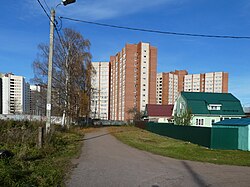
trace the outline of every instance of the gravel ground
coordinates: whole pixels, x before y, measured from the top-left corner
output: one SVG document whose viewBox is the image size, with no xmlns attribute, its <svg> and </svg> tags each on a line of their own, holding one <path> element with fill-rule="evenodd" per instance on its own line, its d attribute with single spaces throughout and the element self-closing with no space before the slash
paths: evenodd
<svg viewBox="0 0 250 187">
<path fill-rule="evenodd" d="M 71 187 L 139 187 L 137 186 L 146 187 L 178 187 L 213 186 L 220 187 L 224 186 L 231 187 L 237 186 L 238 187 L 250 187 L 250 167 L 228 166 L 173 159 L 156 155 L 130 147 L 120 142 L 108 133 L 107 129 L 102 128 L 95 132 L 86 134 L 83 147 L 82 148 L 82 153 L 79 159 L 73 160 L 73 163 L 78 165 L 71 173 L 71 178 L 66 182 L 66 186 Z"/>
</svg>

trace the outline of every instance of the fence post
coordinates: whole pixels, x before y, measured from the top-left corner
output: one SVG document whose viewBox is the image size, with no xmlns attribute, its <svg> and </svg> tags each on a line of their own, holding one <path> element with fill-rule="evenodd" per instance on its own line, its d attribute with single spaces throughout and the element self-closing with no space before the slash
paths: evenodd
<svg viewBox="0 0 250 187">
<path fill-rule="evenodd" d="M 43 146 L 43 136 L 44 132 L 43 131 L 43 127 L 39 127 L 38 130 L 38 148 L 42 148 Z"/>
</svg>

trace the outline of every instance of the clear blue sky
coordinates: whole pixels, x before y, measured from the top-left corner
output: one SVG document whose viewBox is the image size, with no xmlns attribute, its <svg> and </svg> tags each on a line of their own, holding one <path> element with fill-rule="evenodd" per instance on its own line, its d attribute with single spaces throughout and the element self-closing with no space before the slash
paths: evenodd
<svg viewBox="0 0 250 187">
<path fill-rule="evenodd" d="M 250 0 L 152 0 L 78 0 L 75 4 L 70 5 L 66 7 L 60 5 L 56 10 L 56 15 L 86 20 L 126 26 L 167 31 L 193 33 L 202 34 L 229 35 L 250 36 Z M 109 61 L 110 55 L 114 55 L 124 47 L 125 43 L 149 42 L 158 48 L 158 72 L 164 72 L 185 69 L 190 73 L 201 73 L 217 71 L 225 71 L 229 73 L 229 91 L 239 98 L 243 105 L 250 105 L 250 40 L 237 40 L 188 37 L 146 33 L 108 28 L 63 20 L 62 26 L 72 28 L 80 32 L 83 36 L 91 41 L 91 52 L 93 56 L 93 61 Z M 17 75 L 25 76 L 27 80 L 33 77 L 32 62 L 36 59 L 38 50 L 36 46 L 40 43 L 48 43 L 49 39 L 49 21 L 36 0 L 7 0 L 0 3 L 0 73 L 12 72 Z M 49 7 L 55 7 L 61 0 L 46 0 Z M 44 0 L 39 0 L 45 5 Z"/>
</svg>

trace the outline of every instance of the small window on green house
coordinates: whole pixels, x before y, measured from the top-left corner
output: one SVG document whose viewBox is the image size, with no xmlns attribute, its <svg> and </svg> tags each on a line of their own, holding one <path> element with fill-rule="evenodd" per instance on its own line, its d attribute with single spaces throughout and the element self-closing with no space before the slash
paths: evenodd
<svg viewBox="0 0 250 187">
<path fill-rule="evenodd" d="M 203 124 L 204 126 L 204 119 L 196 119 L 196 125 L 202 126 Z"/>
</svg>

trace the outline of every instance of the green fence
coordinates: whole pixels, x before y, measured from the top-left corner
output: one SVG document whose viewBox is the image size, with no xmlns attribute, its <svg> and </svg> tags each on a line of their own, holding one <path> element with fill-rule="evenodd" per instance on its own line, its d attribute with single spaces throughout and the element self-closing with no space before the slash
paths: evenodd
<svg viewBox="0 0 250 187">
<path fill-rule="evenodd" d="M 174 124 L 158 123 L 157 123 L 150 122 L 146 124 L 146 130 L 160 135 L 167 136 L 173 138 L 182 140 L 187 141 L 210 148 L 211 146 L 211 129 L 213 128 L 205 127 L 183 126 L 175 125 Z"/>
<path fill-rule="evenodd" d="M 151 132 L 161 135 L 185 141 L 187 141 L 203 146 L 210 148 L 217 149 L 229 149 L 227 150 L 241 149 L 239 146 L 238 133 L 238 129 L 236 128 L 230 128 L 220 127 L 221 128 L 212 127 L 214 128 L 208 127 L 183 126 L 166 123 L 158 123 L 150 122 L 145 124 L 145 129 Z"/>
<path fill-rule="evenodd" d="M 211 148 L 216 149 L 229 149 L 231 150 L 240 148 L 238 146 L 238 129 L 236 128 L 227 128 L 219 127 L 221 128 L 213 127 L 212 130 L 211 144 Z"/>
</svg>

